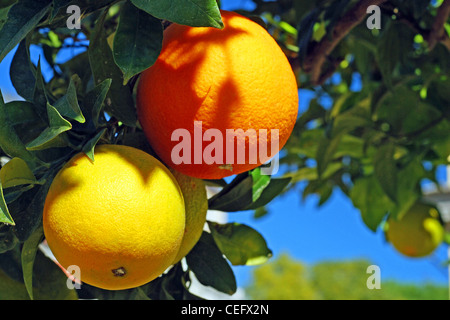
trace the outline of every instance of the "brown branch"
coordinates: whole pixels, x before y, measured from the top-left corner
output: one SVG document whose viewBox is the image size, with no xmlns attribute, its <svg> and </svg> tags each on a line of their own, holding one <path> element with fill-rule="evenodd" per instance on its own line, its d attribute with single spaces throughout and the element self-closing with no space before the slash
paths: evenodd
<svg viewBox="0 0 450 320">
<path fill-rule="evenodd" d="M 449 46 L 450 38 L 446 35 L 444 26 L 450 14 L 450 0 L 444 0 L 440 7 L 438 8 L 436 16 L 433 24 L 429 33 L 425 35 L 425 39 L 428 43 L 429 49 L 431 50 L 435 47 L 437 43 L 442 42 L 450 51 L 450 44 Z"/>
<path fill-rule="evenodd" d="M 319 81 L 323 82 L 325 80 L 322 76 L 322 65 L 326 62 L 328 57 L 339 43 L 351 30 L 362 22 L 366 16 L 368 7 L 372 5 L 379 5 L 388 0 L 360 0 L 354 7 L 345 13 L 345 14 L 336 25 L 333 30 L 331 38 L 327 36 L 313 46 L 304 61 L 303 68 L 305 72 L 310 73 L 312 85 L 317 85 Z"/>
</svg>

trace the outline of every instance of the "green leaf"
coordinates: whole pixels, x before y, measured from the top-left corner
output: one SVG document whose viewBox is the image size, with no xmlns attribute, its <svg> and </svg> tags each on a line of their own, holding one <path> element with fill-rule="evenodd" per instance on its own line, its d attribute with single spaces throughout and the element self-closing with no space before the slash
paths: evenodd
<svg viewBox="0 0 450 320">
<path fill-rule="evenodd" d="M 227 187 L 223 188 L 220 192 L 209 199 L 209 207 L 211 210 L 232 211 L 238 211 L 242 210 L 246 207 L 252 202 L 252 198 L 253 180 L 251 176 L 242 177 L 238 177 L 235 178 L 240 180 L 239 181 L 235 180 L 234 183 L 230 183 Z"/>
<path fill-rule="evenodd" d="M 96 86 L 90 91 L 86 95 L 83 101 L 83 108 L 84 112 L 87 112 L 86 116 L 93 121 L 96 128 L 99 126 L 99 117 L 102 110 L 104 101 L 111 86 L 112 81 L 111 79 L 107 79 L 102 82 Z"/>
<path fill-rule="evenodd" d="M 5 257 L 4 253 L 6 253 L 16 248 L 19 242 L 13 231 L 13 225 L 3 224 L 0 228 L 0 254 L 3 254 L 1 259 L 5 259 Z M 0 266 L 0 270 L 2 268 L 1 264 Z"/>
<path fill-rule="evenodd" d="M 34 93 L 34 88 L 36 80 L 35 75 L 32 68 L 29 52 L 27 46 L 27 41 L 23 39 L 20 43 L 17 50 L 14 55 L 10 68 L 10 78 L 13 85 L 17 93 L 23 98 L 28 101 L 33 101 Z"/>
<path fill-rule="evenodd" d="M 124 85 L 134 76 L 145 70 L 154 64 L 160 53 L 162 48 L 163 28 L 161 21 L 146 12 L 139 9 L 129 2 L 127 2 L 123 5 L 120 17 L 120 21 L 114 38 L 113 49 L 113 54 L 115 62 L 123 72 L 124 76 Z"/>
<path fill-rule="evenodd" d="M 362 219 L 363 221 L 369 229 L 375 232 L 387 213 L 394 209 L 395 209 L 395 203 L 389 198 L 381 187 L 377 179 L 372 174 L 371 176 L 360 178 L 355 181 L 350 193 L 350 197 L 355 207 L 360 210 Z"/>
<path fill-rule="evenodd" d="M 13 158 L 0 169 L 0 180 L 4 188 L 8 188 L 26 184 L 33 184 L 37 182 L 36 178 L 33 173 L 31 169 L 30 169 L 25 161 L 19 158 Z"/>
<path fill-rule="evenodd" d="M 82 150 L 89 158 L 93 163 L 95 161 L 94 154 L 94 150 L 98 142 L 103 135 L 107 130 L 105 127 L 104 129 L 99 132 L 83 146 Z"/>
<path fill-rule="evenodd" d="M 374 115 L 376 121 L 389 123 L 389 132 L 401 136 L 406 136 L 427 127 L 431 123 L 443 117 L 440 111 L 420 98 L 419 94 L 407 86 L 405 85 L 398 85 L 393 88 L 379 101 Z"/>
<path fill-rule="evenodd" d="M 44 113 L 45 115 L 46 106 L 50 101 L 50 94 L 48 90 L 47 89 L 46 84 L 44 78 L 42 74 L 41 63 L 40 56 L 37 65 L 35 77 L 36 76 L 35 86 L 34 89 L 33 102 L 35 105 L 39 114 Z"/>
<path fill-rule="evenodd" d="M 418 200 L 421 195 L 420 181 L 425 175 L 425 170 L 422 164 L 422 157 L 419 155 L 415 155 L 413 159 L 405 166 L 398 171 L 397 188 L 398 188 L 397 195 L 397 207 L 390 212 L 393 217 L 401 218 L 404 213 Z"/>
<path fill-rule="evenodd" d="M 217 245 L 221 251 L 233 265 L 255 265 L 265 263 L 272 255 L 272 251 L 268 248 L 265 240 L 262 235 L 252 228 L 244 224 L 234 223 L 220 224 L 213 222 L 208 222 L 209 228 L 214 239 Z"/>
<path fill-rule="evenodd" d="M 43 228 L 41 227 L 34 231 L 32 235 L 24 242 L 21 255 L 22 267 L 24 282 L 25 286 L 30 297 L 33 301 L 33 287 L 32 283 L 33 279 L 33 268 L 36 255 L 38 249 L 38 245 L 40 244 L 44 237 Z"/>
<path fill-rule="evenodd" d="M 60 168 L 60 164 L 52 167 L 44 173 L 44 175 L 39 179 L 45 182 L 41 185 L 38 185 L 24 193 L 16 200 L 8 205 L 13 215 L 14 220 L 16 224 L 13 230 L 20 242 L 25 242 L 39 226 L 41 223 L 45 200 L 49 189 L 54 177 L 58 172 Z"/>
<path fill-rule="evenodd" d="M 252 202 L 254 202 L 258 200 L 262 193 L 268 185 L 269 184 L 271 179 L 270 176 L 261 174 L 260 168 L 256 168 L 249 173 L 252 178 L 253 183 L 252 188 Z"/>
<path fill-rule="evenodd" d="M 382 145 L 378 148 L 373 160 L 374 170 L 374 174 L 386 194 L 392 201 L 397 202 L 397 169 L 396 162 L 394 158 L 395 150 L 395 146 L 393 142 L 389 142 Z"/>
<path fill-rule="evenodd" d="M 5 104 L 6 112 L 10 125 L 14 126 L 19 124 L 36 123 L 41 122 L 40 117 L 36 113 L 34 104 L 30 102 L 18 100 L 16 101 L 11 101 Z"/>
<path fill-rule="evenodd" d="M 365 127 L 371 127 L 372 123 L 368 109 L 362 107 L 356 106 L 344 112 L 339 114 L 334 118 L 332 130 L 332 136 L 337 136 L 344 133 L 348 133 L 358 128 Z"/>
<path fill-rule="evenodd" d="M 264 206 L 271 202 L 275 198 L 285 189 L 292 179 L 289 177 L 287 178 L 272 178 L 269 183 L 262 191 L 258 199 L 254 200 L 253 203 L 244 208 L 246 210 L 253 210 Z"/>
<path fill-rule="evenodd" d="M 0 268 L 0 300 L 25 300 L 29 299 L 29 295 L 28 295 L 23 283 L 12 278 L 5 272 Z"/>
<path fill-rule="evenodd" d="M 393 72 L 398 64 L 398 63 L 403 62 L 406 56 L 412 49 L 412 40 L 414 33 L 404 23 L 390 21 L 390 22 L 387 26 L 383 28 L 381 36 L 377 45 L 376 60 L 379 69 L 383 77 L 383 79 L 387 87 L 392 87 L 392 80 Z"/>
<path fill-rule="evenodd" d="M 30 167 L 35 168 L 36 164 L 38 161 L 36 157 L 28 151 L 22 141 L 21 141 L 14 128 L 11 124 L 9 120 L 1 91 L 0 92 L 0 149 L 12 158 L 14 157 L 18 157 L 26 161 Z"/>
<path fill-rule="evenodd" d="M 196 27 L 208 27 L 223 28 L 223 24 L 218 6 L 216 0 L 155 0 L 151 1 L 143 0 L 131 0 L 134 5 L 155 17 L 176 23 Z"/>
<path fill-rule="evenodd" d="M 56 138 L 62 133 L 66 131 L 71 130 L 72 126 L 71 123 L 63 118 L 56 108 L 47 103 L 47 111 L 49 122 L 49 126 L 34 140 L 27 144 L 27 150 L 41 150 L 47 148 L 52 140 Z"/>
<path fill-rule="evenodd" d="M 319 140 L 315 158 L 316 157 L 318 174 L 319 178 L 323 175 L 329 164 L 333 158 L 334 154 L 338 148 L 342 138 L 341 133 L 331 138 L 324 136 Z"/>
<path fill-rule="evenodd" d="M 60 10 L 67 7 L 70 3 L 74 1 L 75 0 L 53 0 L 52 10 L 51 17 L 53 19 L 55 18 Z"/>
<path fill-rule="evenodd" d="M 105 11 L 99 19 L 93 32 L 88 51 L 91 69 L 94 77 L 95 85 L 97 85 L 108 79 L 112 80 L 111 86 L 107 96 L 106 110 L 119 120 L 128 126 L 135 127 L 137 120 L 136 111 L 132 94 L 128 86 L 123 86 L 124 79 L 121 71 L 117 66 L 114 61 L 113 55 L 107 42 L 104 28 L 103 28 L 105 16 L 107 12 Z"/>
<path fill-rule="evenodd" d="M 16 3 L 19 0 L 0 0 L 0 8 L 5 8 L 10 6 Z"/>
<path fill-rule="evenodd" d="M 23 39 L 24 39 L 29 32 L 33 30 L 36 26 L 49 10 L 51 3 L 49 0 L 21 0 L 10 9 L 8 15 L 8 19 L 5 23 L 0 33 L 0 61 Z"/>
<path fill-rule="evenodd" d="M 231 183 L 227 185 L 218 193 L 209 199 L 209 208 L 212 210 L 216 210 L 232 212 L 246 210 L 252 210 L 267 204 L 275 198 L 286 186 L 290 182 L 291 178 L 274 179 L 267 175 L 261 175 L 259 167 L 253 170 L 237 176 Z"/>
<path fill-rule="evenodd" d="M 11 225 L 15 225 L 15 223 L 9 212 L 9 210 L 4 197 L 2 184 L 0 180 L 0 223 L 10 224 Z"/>
<path fill-rule="evenodd" d="M 299 24 L 298 31 L 298 36 L 297 41 L 300 55 L 300 59 L 303 61 L 306 56 L 309 43 L 313 34 L 315 24 L 321 12 L 320 12 L 319 8 L 314 8 L 307 14 L 303 17 Z"/>
<path fill-rule="evenodd" d="M 238 211 L 243 210 L 259 198 L 264 189 L 270 182 L 270 176 L 266 175 L 261 175 L 260 168 L 256 168 L 256 169 L 237 176 L 234 180 L 209 200 L 209 208 L 213 210 L 230 211 Z"/>
<path fill-rule="evenodd" d="M 186 261 L 188 266 L 195 275 L 200 283 L 206 286 L 210 286 L 220 291 L 231 295 L 236 292 L 237 286 L 235 277 L 233 271 L 226 260 L 223 257 L 221 252 L 214 241 L 213 237 L 208 233 L 203 231 L 201 238 L 186 257 Z"/>
<path fill-rule="evenodd" d="M 78 102 L 77 94 L 75 85 L 72 78 L 71 79 L 66 94 L 55 102 L 54 107 L 60 114 L 61 116 L 69 118 L 77 121 L 80 123 L 85 123 L 85 119 L 80 109 Z"/>
<path fill-rule="evenodd" d="M 67 285 L 67 276 L 61 271 L 60 267 L 47 257 L 38 249 L 34 262 L 33 275 L 33 298 L 36 300 L 51 300 L 55 301 L 64 300 L 78 300 L 77 290 L 69 289 Z"/>
</svg>

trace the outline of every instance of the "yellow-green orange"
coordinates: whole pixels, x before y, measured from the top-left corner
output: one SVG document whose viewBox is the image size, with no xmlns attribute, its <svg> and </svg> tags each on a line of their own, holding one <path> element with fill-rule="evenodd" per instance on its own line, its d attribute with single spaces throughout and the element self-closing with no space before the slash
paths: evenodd
<svg viewBox="0 0 450 320">
<path fill-rule="evenodd" d="M 415 203 L 409 211 L 398 220 L 393 218 L 388 219 L 386 235 L 388 240 L 392 243 L 396 250 L 406 256 L 413 257 L 423 257 L 430 254 L 442 243 L 444 235 L 444 230 L 442 225 L 438 219 L 438 212 L 435 207 L 424 203 Z"/>
<path fill-rule="evenodd" d="M 65 268 L 75 264 L 81 271 L 81 281 L 100 288 L 112 290 L 126 289 L 142 285 L 158 277 L 171 265 L 179 250 L 183 236 L 185 224 L 185 213 L 184 200 L 178 183 L 168 169 L 154 157 L 136 148 L 116 145 L 102 145 L 96 147 L 94 163 L 83 153 L 74 156 L 57 174 L 49 190 L 45 203 L 43 219 L 44 233 L 49 246 L 59 263 Z"/>
<path fill-rule="evenodd" d="M 174 170 L 171 170 L 179 185 L 183 194 L 185 202 L 185 210 L 186 214 L 185 231 L 181 246 L 176 258 L 175 258 L 174 263 L 178 262 L 190 252 L 201 236 L 206 219 L 208 204 L 205 182 L 203 180 L 187 176 Z"/>
</svg>

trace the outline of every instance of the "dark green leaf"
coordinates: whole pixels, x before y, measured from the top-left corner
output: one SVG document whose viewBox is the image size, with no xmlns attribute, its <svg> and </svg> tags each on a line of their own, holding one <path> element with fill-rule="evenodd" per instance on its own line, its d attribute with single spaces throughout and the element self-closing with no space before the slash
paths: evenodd
<svg viewBox="0 0 450 320">
<path fill-rule="evenodd" d="M 395 209 L 391 211 L 392 216 L 395 217 L 401 218 L 411 206 L 413 204 L 418 200 L 421 195 L 420 181 L 425 175 L 425 171 L 422 165 L 421 159 L 421 155 L 416 155 L 406 166 L 398 170 L 397 190 L 397 205 Z"/>
<path fill-rule="evenodd" d="M 340 113 L 334 118 L 332 130 L 332 137 L 337 136 L 341 134 L 348 133 L 358 128 L 363 127 L 368 127 L 372 125 L 372 122 L 370 118 L 370 114 L 368 109 L 369 105 L 361 106 L 362 102 L 361 100 L 358 105 L 344 112 Z"/>
<path fill-rule="evenodd" d="M 389 142 L 384 144 L 378 148 L 373 160 L 374 170 L 374 174 L 379 182 L 381 187 L 390 199 L 395 202 L 397 201 L 397 169 L 396 162 L 394 158 L 395 150 L 395 145 L 391 142 Z"/>
<path fill-rule="evenodd" d="M 111 86 L 107 96 L 106 110 L 127 126 L 136 127 L 137 117 L 132 94 L 128 86 L 123 86 L 124 79 L 122 73 L 115 63 L 111 50 L 107 42 L 103 26 L 106 12 L 99 18 L 93 32 L 88 52 L 89 56 L 89 60 L 92 71 L 94 77 L 95 85 L 97 85 L 108 79 L 112 80 Z"/>
<path fill-rule="evenodd" d="M 113 49 L 113 54 L 115 62 L 120 68 L 124 75 L 124 85 L 134 76 L 145 70 L 154 64 L 160 53 L 162 47 L 163 29 L 161 21 L 146 12 L 139 9 L 129 2 L 127 2 L 123 5 L 120 17 L 120 21 L 114 38 Z"/>
<path fill-rule="evenodd" d="M 22 242 L 26 241 L 31 235 L 41 224 L 45 200 L 49 189 L 55 175 L 58 173 L 60 166 L 55 166 L 45 172 L 45 173 L 41 179 L 45 182 L 41 185 L 36 186 L 30 190 L 26 192 L 19 198 L 15 201 L 9 204 L 10 211 L 16 224 L 13 228 L 15 234 L 21 243 Z"/>
<path fill-rule="evenodd" d="M 35 168 L 38 161 L 33 154 L 28 151 L 23 143 L 18 136 L 14 128 L 10 123 L 2 95 L 0 91 L 0 124 L 1 122 L 0 131 L 0 147 L 5 153 L 11 157 L 18 157 L 26 161 L 31 168 Z"/>
<path fill-rule="evenodd" d="M 308 45 L 311 39 L 313 32 L 315 23 L 316 23 L 319 16 L 321 12 L 320 12 L 319 8 L 314 8 L 301 20 L 299 25 L 298 32 L 298 39 L 297 39 L 299 50 L 301 61 L 305 58 L 307 54 Z"/>
<path fill-rule="evenodd" d="M 35 105 L 37 109 L 38 114 L 44 113 L 45 114 L 47 103 L 51 103 L 50 94 L 47 88 L 45 80 L 42 74 L 41 63 L 40 57 L 37 64 L 36 72 L 35 76 L 36 76 L 35 86 L 34 89 L 33 102 Z"/>
<path fill-rule="evenodd" d="M 214 241 L 213 237 L 208 232 L 203 232 L 201 238 L 187 256 L 186 259 L 188 266 L 193 272 L 200 283 L 206 286 L 211 286 L 217 290 L 231 295 L 236 292 L 237 286 L 235 277 L 233 272 L 227 261 L 223 257 L 221 252 Z"/>
<path fill-rule="evenodd" d="M 405 60 L 406 56 L 412 48 L 412 39 L 414 35 L 410 28 L 406 27 L 403 23 L 399 23 L 390 21 L 390 22 L 383 30 L 377 47 L 376 60 L 384 81 L 388 87 L 392 87 L 392 74 L 397 65 Z"/>
<path fill-rule="evenodd" d="M 134 5 L 155 17 L 176 23 L 196 27 L 208 27 L 223 28 L 223 24 L 218 6 L 216 0 L 155 0 L 151 1 L 143 0 L 131 0 Z"/>
<path fill-rule="evenodd" d="M 20 124 L 35 123 L 41 121 L 40 117 L 36 114 L 34 104 L 26 101 L 16 100 L 18 101 L 12 101 L 5 104 L 6 111 L 8 119 L 9 119 L 9 123 L 13 126 Z"/>
<path fill-rule="evenodd" d="M 264 190 L 270 183 L 270 176 L 260 174 L 260 168 L 256 168 L 256 169 L 238 176 L 228 185 L 222 189 L 219 193 L 212 197 L 209 201 L 209 208 L 214 210 L 229 211 L 235 211 L 246 210 L 246 208 L 258 200 Z"/>
<path fill-rule="evenodd" d="M 242 210 L 249 205 L 252 201 L 252 196 L 253 180 L 251 176 L 247 176 L 241 181 L 235 185 L 230 185 L 224 188 L 217 194 L 210 199 L 209 203 L 209 207 L 211 210 L 232 211 L 238 211 Z"/>
<path fill-rule="evenodd" d="M 20 44 L 17 50 L 11 63 L 10 71 L 10 75 L 11 81 L 17 93 L 27 101 L 33 101 L 35 81 L 36 81 L 35 77 L 30 60 L 29 52 L 27 47 L 27 43 L 24 39 Z"/>
<path fill-rule="evenodd" d="M 9 210 L 4 197 L 2 184 L 0 180 L 0 223 L 10 224 L 11 225 L 15 225 L 15 223 L 9 212 Z"/>
<path fill-rule="evenodd" d="M 272 255 L 272 251 L 268 248 L 265 240 L 262 235 L 252 228 L 244 224 L 234 223 L 220 224 L 212 222 L 208 222 L 211 233 L 217 245 L 221 251 L 233 265 L 255 265 L 265 263 Z"/>
<path fill-rule="evenodd" d="M 68 278 L 61 270 L 59 266 L 46 256 L 39 250 L 38 250 L 35 258 L 33 272 L 33 296 L 35 300 L 51 300 L 55 301 L 62 300 L 78 300 L 77 290 L 69 289 L 67 283 Z"/>
<path fill-rule="evenodd" d="M 96 128 L 98 127 L 99 123 L 99 117 L 102 110 L 104 101 L 111 86 L 112 80 L 110 79 L 106 79 L 86 94 L 83 103 L 83 108 L 84 112 L 88 112 L 86 114 L 87 118 L 91 118 Z"/>
<path fill-rule="evenodd" d="M 292 178 L 272 178 L 267 186 L 263 190 L 261 194 L 258 199 L 251 204 L 245 208 L 245 210 L 256 209 L 264 206 L 268 204 L 284 190 L 290 182 Z"/>
<path fill-rule="evenodd" d="M 328 7 L 325 11 L 324 18 L 325 21 L 329 21 L 326 28 L 327 35 L 331 36 L 332 34 L 333 29 L 336 23 L 340 20 L 348 5 L 350 1 L 351 0 L 334 0 Z"/>
<path fill-rule="evenodd" d="M 85 119 L 80 109 L 78 102 L 77 94 L 75 85 L 72 78 L 71 79 L 66 94 L 55 102 L 54 107 L 60 114 L 61 116 L 78 121 L 80 123 L 84 123 Z"/>
<path fill-rule="evenodd" d="M 51 17 L 52 19 L 56 17 L 56 16 L 60 10 L 67 7 L 70 3 L 74 1 L 75 0 L 53 0 L 52 10 Z"/>
<path fill-rule="evenodd" d="M 24 242 L 22 250 L 21 258 L 22 264 L 22 268 L 25 286 L 29 295 L 32 300 L 33 298 L 33 287 L 32 283 L 33 279 L 33 268 L 36 255 L 38 249 L 38 245 L 40 244 L 44 237 L 43 229 L 42 227 L 35 230 L 31 236 Z"/>
<path fill-rule="evenodd" d="M 318 143 L 316 154 L 317 167 L 319 178 L 320 178 L 327 168 L 333 157 L 339 145 L 343 135 L 337 135 L 331 138 L 323 136 Z"/>
<path fill-rule="evenodd" d="M 359 209 L 363 220 L 366 226 L 371 230 L 375 232 L 387 213 L 395 209 L 395 203 L 389 198 L 381 187 L 377 179 L 373 175 L 366 177 L 360 178 L 355 181 L 350 193 L 350 197 L 355 207 Z"/>
<path fill-rule="evenodd" d="M 107 129 L 105 128 L 99 132 L 83 146 L 82 150 L 89 158 L 93 163 L 95 161 L 94 154 L 94 150 L 98 142 L 103 135 L 106 131 Z"/>
<path fill-rule="evenodd" d="M 51 2 L 50 0 L 22 0 L 17 3 L 9 10 L 8 19 L 5 23 L 0 33 L 0 61 L 23 39 L 25 38 L 28 33 L 36 27 L 36 26 L 49 10 Z"/>
<path fill-rule="evenodd" d="M 27 150 L 41 150 L 47 148 L 51 142 L 61 134 L 66 131 L 71 130 L 72 126 L 70 122 L 64 119 L 55 107 L 54 107 L 47 103 L 47 113 L 49 121 L 49 126 L 34 140 L 27 144 Z"/>
<path fill-rule="evenodd" d="M 0 8 L 5 8 L 10 6 L 16 3 L 19 0 L 0 0 Z"/>
</svg>

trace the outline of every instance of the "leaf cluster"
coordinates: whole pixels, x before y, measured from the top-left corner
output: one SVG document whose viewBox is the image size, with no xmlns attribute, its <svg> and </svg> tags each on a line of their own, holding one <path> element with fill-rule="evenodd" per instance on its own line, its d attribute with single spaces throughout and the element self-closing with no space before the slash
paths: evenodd
<svg viewBox="0 0 450 320">
<path fill-rule="evenodd" d="M 183 261 L 173 266 L 159 278 L 139 288 L 114 292 L 103 290 L 84 284 L 81 290 L 71 291 L 66 286 L 67 279 L 55 264 L 44 256 L 41 248 L 44 238 L 42 226 L 42 213 L 46 195 L 54 177 L 65 163 L 77 153 L 83 152 L 95 162 L 95 146 L 99 144 L 122 144 L 142 149 L 156 156 L 147 142 L 137 119 L 135 104 L 136 86 L 140 73 L 155 62 L 161 50 L 164 28 L 169 23 L 178 23 L 196 27 L 224 27 L 216 0 L 202 1 L 191 0 L 187 1 L 43 0 L 0 1 L 0 62 L 11 52 L 12 58 L 9 77 L 20 99 L 6 102 L 0 92 L 0 155 L 2 162 L 0 174 L 0 276 L 5 286 L 0 285 L 0 295 L 11 288 L 9 298 L 62 299 L 86 298 L 107 299 L 201 299 L 189 291 L 193 275 L 202 284 L 231 295 L 237 288 L 236 281 L 231 265 L 250 265 L 265 262 L 272 254 L 261 234 L 249 226 L 236 223 L 221 224 L 209 222 L 199 242 Z M 208 202 L 211 210 L 234 211 L 261 209 L 286 187 L 291 178 L 275 179 L 262 175 L 259 168 L 238 176 L 230 184 L 223 181 L 207 181 L 220 191 Z M 65 9 L 71 4 L 81 8 L 81 29 L 71 29 L 65 24 L 69 16 Z M 51 264 L 51 275 L 59 272 L 59 276 L 45 285 L 42 268 Z M 41 53 L 36 61 L 30 53 L 35 50 Z"/>
</svg>

